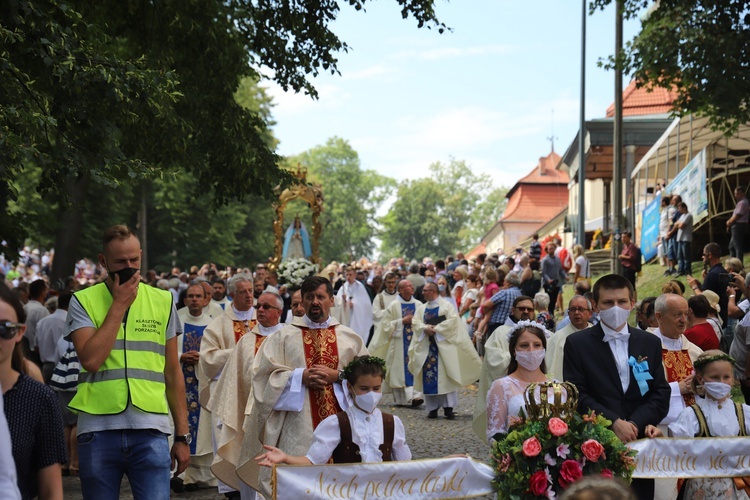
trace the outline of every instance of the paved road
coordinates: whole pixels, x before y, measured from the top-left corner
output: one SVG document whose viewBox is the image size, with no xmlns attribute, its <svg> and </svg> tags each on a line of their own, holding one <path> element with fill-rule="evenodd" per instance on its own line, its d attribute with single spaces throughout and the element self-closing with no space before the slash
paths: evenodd
<svg viewBox="0 0 750 500">
<path fill-rule="evenodd" d="M 457 410 L 457 419 L 453 421 L 444 420 L 442 413 L 437 420 L 427 419 L 427 412 L 423 409 L 398 408 L 392 405 L 393 401 L 388 395 L 384 396 L 380 406 L 381 410 L 398 415 L 402 420 L 405 426 L 407 441 L 415 459 L 440 457 L 456 453 L 466 453 L 479 460 L 488 461 L 488 447 L 471 431 L 471 425 L 477 387 L 471 386 L 459 392 L 459 406 Z M 206 489 L 201 491 L 179 494 L 173 494 L 172 498 L 196 500 L 221 500 L 225 497 L 217 493 L 215 489 Z M 77 477 L 64 477 L 65 500 L 76 500 L 81 498 L 80 485 Z M 120 499 L 131 500 L 133 497 L 126 480 L 124 479 Z"/>
</svg>

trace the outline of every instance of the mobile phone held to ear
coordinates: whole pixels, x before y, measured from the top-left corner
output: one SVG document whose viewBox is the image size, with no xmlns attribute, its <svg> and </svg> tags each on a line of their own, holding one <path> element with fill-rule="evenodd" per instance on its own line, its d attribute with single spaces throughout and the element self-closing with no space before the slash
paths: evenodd
<svg viewBox="0 0 750 500">
<path fill-rule="evenodd" d="M 117 271 L 112 271 L 112 274 L 119 276 L 119 284 L 121 285 L 125 283 L 131 279 L 136 272 L 139 270 L 135 268 L 124 268 Z"/>
</svg>

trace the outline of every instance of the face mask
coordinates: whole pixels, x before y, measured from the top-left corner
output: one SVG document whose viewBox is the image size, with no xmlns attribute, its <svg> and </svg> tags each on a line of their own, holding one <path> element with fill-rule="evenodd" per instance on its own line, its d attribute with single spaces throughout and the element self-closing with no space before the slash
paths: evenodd
<svg viewBox="0 0 750 500">
<path fill-rule="evenodd" d="M 618 329 L 626 324 L 626 323 L 631 312 L 618 306 L 614 306 L 605 310 L 600 310 L 599 315 L 602 322 L 613 330 Z"/>
<path fill-rule="evenodd" d="M 354 395 L 355 405 L 360 409 L 368 413 L 372 413 L 376 407 L 382 397 L 382 393 L 371 391 L 364 394 L 358 395 Z"/>
<path fill-rule="evenodd" d="M 138 270 L 134 268 L 126 268 L 116 271 L 108 271 L 108 275 L 109 273 L 114 281 L 114 275 L 119 276 L 119 284 L 121 285 L 130 280 L 133 276 Z"/>
<path fill-rule="evenodd" d="M 525 351 L 516 351 L 515 354 L 516 360 L 518 364 L 527 370 L 532 371 L 538 369 L 545 358 L 546 349 L 539 349 L 541 350 Z"/>
<path fill-rule="evenodd" d="M 725 398 L 729 395 L 731 391 L 731 387 L 727 384 L 720 382 L 705 382 L 703 386 L 707 394 L 713 398 L 717 400 L 721 400 Z"/>
<path fill-rule="evenodd" d="M 429 283 L 433 283 L 435 282 L 435 278 L 433 277 L 429 277 L 425 278 L 426 282 Z"/>
<path fill-rule="evenodd" d="M 440 292 L 444 292 L 446 290 L 446 286 L 444 285 L 439 285 L 438 287 Z"/>
</svg>

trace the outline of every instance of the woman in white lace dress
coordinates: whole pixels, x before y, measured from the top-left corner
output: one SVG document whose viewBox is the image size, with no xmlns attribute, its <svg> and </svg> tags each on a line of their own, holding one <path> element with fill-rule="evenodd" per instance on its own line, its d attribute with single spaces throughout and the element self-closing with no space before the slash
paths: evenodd
<svg viewBox="0 0 750 500">
<path fill-rule="evenodd" d="M 508 340 L 511 359 L 508 369 L 508 376 L 495 380 L 492 385 L 487 397 L 487 415 L 488 419 L 487 436 L 490 443 L 495 435 L 507 433 L 510 419 L 519 416 L 519 412 L 524 411 L 525 404 L 523 395 L 529 384 L 547 382 L 546 369 L 544 362 L 547 340 L 551 333 L 536 322 L 526 320 L 520 322 L 508 332 Z"/>
</svg>

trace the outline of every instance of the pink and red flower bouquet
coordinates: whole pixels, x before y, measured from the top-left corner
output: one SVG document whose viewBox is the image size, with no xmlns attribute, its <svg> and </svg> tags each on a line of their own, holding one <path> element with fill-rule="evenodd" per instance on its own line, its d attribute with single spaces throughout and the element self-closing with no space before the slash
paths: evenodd
<svg viewBox="0 0 750 500">
<path fill-rule="evenodd" d="M 496 474 L 493 484 L 499 499 L 552 499 L 569 485 L 588 475 L 599 475 L 605 477 L 619 477 L 629 482 L 635 467 L 633 458 L 636 453 L 625 446 L 609 428 L 612 424 L 605 417 L 592 414 L 584 416 L 576 414 L 566 420 L 555 417 L 546 420 L 514 419 L 507 434 L 496 434 L 492 444 L 492 464 Z"/>
</svg>

